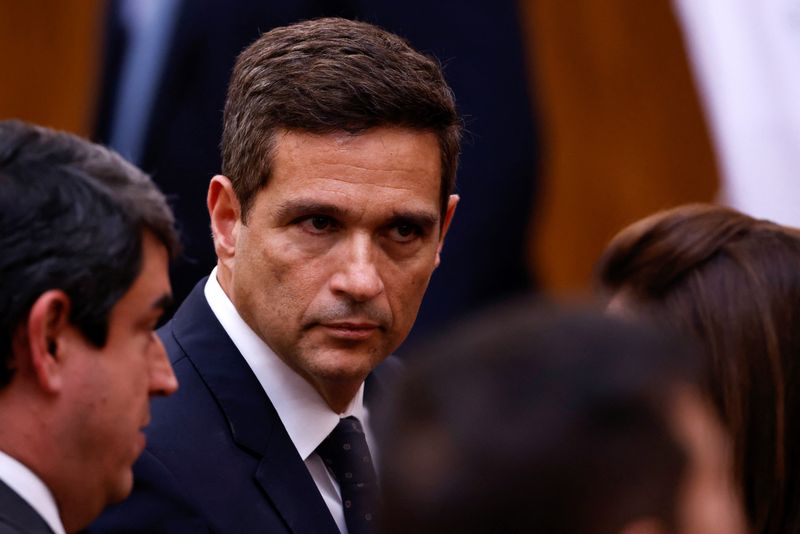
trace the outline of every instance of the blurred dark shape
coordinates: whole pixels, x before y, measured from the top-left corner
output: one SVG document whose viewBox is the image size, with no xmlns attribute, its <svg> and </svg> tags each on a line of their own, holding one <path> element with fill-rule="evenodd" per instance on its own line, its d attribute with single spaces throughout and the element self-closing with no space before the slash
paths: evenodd
<svg viewBox="0 0 800 534">
<path fill-rule="evenodd" d="M 710 205 L 686 205 L 653 215 L 622 230 L 610 243 L 597 268 L 601 285 L 613 295 L 611 308 L 623 314 L 649 312 L 700 341 L 709 365 L 705 386 L 734 441 L 734 476 L 754 533 L 800 532 L 800 460 L 795 452 L 800 448 L 800 404 L 796 394 L 800 387 L 800 231 L 745 215 L 732 209 Z"/>
<path fill-rule="evenodd" d="M 516 2 L 511 0 L 492 2 L 358 0 L 271 2 L 252 0 L 194 0 L 180 2 L 156 94 L 149 112 L 139 163 L 171 198 L 183 235 L 186 257 L 173 268 L 173 287 L 178 304 L 200 278 L 208 274 L 216 261 L 211 240 L 205 199 L 209 178 L 220 171 L 219 145 L 226 88 L 235 56 L 262 32 L 294 21 L 323 16 L 340 16 L 373 22 L 408 39 L 417 48 L 438 57 L 445 66 L 445 75 L 455 93 L 460 112 L 465 116 L 467 130 L 456 189 L 462 198 L 444 250 L 442 265 L 435 272 L 412 335 L 418 338 L 447 320 L 510 295 L 527 291 L 532 287 L 525 262 L 525 234 L 535 187 L 538 156 Z M 120 18 L 122 1 L 110 2 L 103 87 L 96 138 L 106 142 L 111 138 L 118 81 L 127 44 Z"/>
<path fill-rule="evenodd" d="M 684 512 L 698 501 L 687 502 L 686 489 L 703 461 L 694 449 L 699 440 L 688 437 L 687 425 L 698 421 L 701 429 L 713 427 L 711 412 L 696 393 L 699 360 L 676 337 L 647 326 L 586 311 L 579 312 L 535 307 L 524 301 L 486 314 L 449 332 L 412 363 L 384 417 L 380 445 L 385 508 L 382 523 L 385 533 L 484 532 L 526 532 L 612 534 L 634 524 L 644 527 L 630 532 L 670 532 L 703 519 Z M 701 495 L 701 502 L 717 502 L 714 496 L 726 490 L 723 482 Z M 725 447 L 722 434 L 717 441 L 706 440 L 714 446 Z M 731 532 L 731 530 L 699 530 L 695 532 Z M 724 458 L 714 449 L 711 458 Z"/>
</svg>

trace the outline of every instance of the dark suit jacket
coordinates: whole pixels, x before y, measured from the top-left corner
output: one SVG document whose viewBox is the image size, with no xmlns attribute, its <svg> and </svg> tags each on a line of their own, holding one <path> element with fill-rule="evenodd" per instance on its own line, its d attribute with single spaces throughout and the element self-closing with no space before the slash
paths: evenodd
<svg viewBox="0 0 800 534">
<path fill-rule="evenodd" d="M 45 521 L 31 506 L 6 484 L 0 479 L 0 534 L 53 534 L 53 532 Z"/>
<path fill-rule="evenodd" d="M 135 480 L 133 494 L 127 501 L 108 510 L 92 527 L 93 532 L 162 532 L 171 534 L 184 532 L 277 533 L 339 533 L 338 529 L 312 478 L 262 387 L 210 309 L 203 293 L 205 279 L 198 283 L 171 320 L 159 331 L 181 386 L 173 397 L 153 401 L 147 448 L 134 467 Z M 376 391 L 387 378 L 385 370 L 399 364 L 389 359 L 382 367 L 381 378 L 374 373 L 367 381 L 364 397 L 371 408 L 374 404 Z"/>
</svg>

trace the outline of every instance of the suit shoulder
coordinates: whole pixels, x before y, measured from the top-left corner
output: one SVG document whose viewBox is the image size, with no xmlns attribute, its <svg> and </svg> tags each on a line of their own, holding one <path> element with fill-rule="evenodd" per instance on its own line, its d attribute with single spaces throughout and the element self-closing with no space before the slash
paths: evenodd
<svg viewBox="0 0 800 534">
<path fill-rule="evenodd" d="M 52 531 L 46 521 L 20 496 L 0 479 L 0 534 L 10 534 L 14 533 L 27 534 L 52 534 Z"/>
<path fill-rule="evenodd" d="M 210 526 L 182 490 L 180 485 L 167 467 L 151 452 L 146 450 L 134 466 L 134 487 L 131 496 L 121 503 L 107 508 L 98 520 L 88 529 L 88 533 L 172 533 L 183 534 L 211 532 Z"/>
</svg>

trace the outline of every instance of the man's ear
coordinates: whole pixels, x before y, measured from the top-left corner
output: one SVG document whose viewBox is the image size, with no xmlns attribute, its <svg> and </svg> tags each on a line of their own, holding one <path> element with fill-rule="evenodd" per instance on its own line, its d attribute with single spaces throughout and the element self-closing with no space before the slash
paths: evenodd
<svg viewBox="0 0 800 534">
<path fill-rule="evenodd" d="M 211 223 L 214 245 L 217 256 L 221 262 L 231 269 L 231 263 L 235 254 L 235 249 L 241 217 L 241 211 L 239 202 L 229 178 L 222 175 L 215 175 L 210 182 L 207 197 L 207 205 Z"/>
<path fill-rule="evenodd" d="M 16 333 L 14 343 L 14 357 L 17 371 L 32 376 L 40 388 L 49 393 L 58 393 L 63 388 L 64 378 L 65 351 L 68 344 L 66 340 L 67 330 L 72 327 L 69 320 L 70 308 L 70 299 L 62 290 L 50 290 L 41 294 L 33 304 L 25 322 L 20 325 Z"/>
<path fill-rule="evenodd" d="M 440 263 L 440 256 L 444 241 L 446 235 L 451 223 L 458 203 L 461 198 L 457 195 L 454 194 L 449 197 L 447 206 L 437 248 L 435 262 L 435 267 L 438 267 Z"/>
</svg>

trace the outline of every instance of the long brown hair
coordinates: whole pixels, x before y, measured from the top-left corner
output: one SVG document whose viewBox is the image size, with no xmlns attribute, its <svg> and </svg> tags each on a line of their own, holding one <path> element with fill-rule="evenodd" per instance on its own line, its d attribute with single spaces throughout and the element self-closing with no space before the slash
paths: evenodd
<svg viewBox="0 0 800 534">
<path fill-rule="evenodd" d="M 611 242 L 598 263 L 597 276 L 603 288 L 614 293 L 631 309 L 647 308 L 700 340 L 709 359 L 707 388 L 734 441 L 734 468 L 748 517 L 755 533 L 795 532 L 800 528 L 800 477 L 798 471 L 800 443 L 800 255 L 800 232 L 763 220 L 759 220 L 725 207 L 706 205 L 687 205 L 653 215 L 622 230 Z"/>
</svg>

